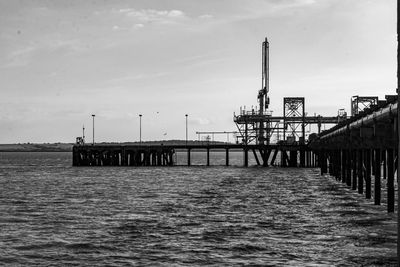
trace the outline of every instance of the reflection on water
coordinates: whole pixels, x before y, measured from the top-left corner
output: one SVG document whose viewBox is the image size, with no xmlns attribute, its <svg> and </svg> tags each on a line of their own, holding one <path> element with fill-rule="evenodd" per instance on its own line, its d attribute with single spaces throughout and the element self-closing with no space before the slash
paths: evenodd
<svg viewBox="0 0 400 267">
<path fill-rule="evenodd" d="M 330 177 L 321 177 L 316 169 L 249 168 L 216 166 L 208 167 L 71 167 L 71 153 L 0 153 L 0 265 L 105 265 L 114 266 L 127 265 L 152 266 L 156 265 L 175 266 L 202 265 L 227 266 L 237 265 L 288 266 L 396 266 L 396 234 L 395 215 L 388 215 L 383 207 L 377 207 Z"/>
</svg>

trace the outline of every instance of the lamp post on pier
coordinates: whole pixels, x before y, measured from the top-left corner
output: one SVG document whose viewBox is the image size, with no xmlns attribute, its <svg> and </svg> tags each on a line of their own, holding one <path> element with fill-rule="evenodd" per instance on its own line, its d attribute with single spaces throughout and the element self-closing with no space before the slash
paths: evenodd
<svg viewBox="0 0 400 267">
<path fill-rule="evenodd" d="M 185 138 L 186 142 L 185 141 L 186 145 L 187 147 L 188 139 L 188 114 L 185 114 L 186 120 L 186 140 Z"/>
<path fill-rule="evenodd" d="M 142 143 L 142 139 L 141 135 L 142 137 L 142 133 L 141 126 L 142 128 L 141 124 L 142 126 L 141 120 L 142 122 L 142 114 L 139 114 L 140 124 L 140 144 Z"/>
<path fill-rule="evenodd" d="M 93 138 L 92 143 L 94 146 L 95 142 L 95 138 L 94 140 L 95 133 L 94 122 L 95 114 L 92 114 L 92 117 L 93 121 L 92 119 L 93 131 Z"/>
</svg>

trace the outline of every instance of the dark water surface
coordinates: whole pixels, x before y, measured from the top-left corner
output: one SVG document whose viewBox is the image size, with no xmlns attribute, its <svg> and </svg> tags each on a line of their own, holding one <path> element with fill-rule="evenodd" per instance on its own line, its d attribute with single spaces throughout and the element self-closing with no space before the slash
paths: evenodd
<svg viewBox="0 0 400 267">
<path fill-rule="evenodd" d="M 209 167 L 109 167 L 101 168 L 71 167 L 71 153 L 0 153 L 0 265 L 13 266 L 192 266 L 206 265 L 211 266 L 396 266 L 396 214 L 387 215 L 385 206 L 373 206 L 373 202 L 348 189 L 330 177 L 321 177 L 317 169 L 246 168 L 213 166 Z"/>
</svg>

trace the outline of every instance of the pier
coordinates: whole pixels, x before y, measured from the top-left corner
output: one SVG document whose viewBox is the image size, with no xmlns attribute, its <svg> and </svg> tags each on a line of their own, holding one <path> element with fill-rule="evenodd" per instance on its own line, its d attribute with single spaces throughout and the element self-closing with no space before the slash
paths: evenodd
<svg viewBox="0 0 400 267">
<path fill-rule="evenodd" d="M 319 155 L 319 166 L 322 175 L 328 173 L 358 192 L 360 194 L 364 194 L 367 199 L 373 198 L 376 205 L 381 205 L 381 190 L 384 185 L 387 191 L 387 208 L 388 212 L 394 212 L 395 204 L 395 187 L 394 182 L 398 164 L 397 114 L 398 104 L 396 96 L 387 96 L 385 101 L 379 101 L 377 105 L 373 105 L 347 120 L 320 134 L 314 139 L 309 142 L 309 148 Z M 385 185 L 381 180 L 385 180 Z"/>
<path fill-rule="evenodd" d="M 204 151 L 206 156 L 206 166 L 210 166 L 210 154 L 215 151 L 225 151 L 225 165 L 230 166 L 230 150 L 243 151 L 243 161 L 246 168 L 249 164 L 249 155 L 253 156 L 258 166 L 303 167 L 314 167 L 318 166 L 318 155 L 307 146 L 302 144 L 289 144 L 259 145 L 251 144 L 247 145 L 241 144 L 230 144 L 208 144 L 186 145 L 75 145 L 73 148 L 73 166 L 175 166 L 174 156 L 177 151 L 183 151 L 187 157 L 186 161 L 188 166 L 192 166 L 191 155 L 192 151 Z"/>
<path fill-rule="evenodd" d="M 186 155 L 186 166 L 192 166 L 192 151 L 205 151 L 206 166 L 210 166 L 210 153 L 217 151 L 225 151 L 225 165 L 230 166 L 230 150 L 243 151 L 243 167 L 249 167 L 249 157 L 253 157 L 256 165 L 265 167 L 272 166 L 298 168 L 319 168 L 321 175 L 329 174 L 359 193 L 364 194 L 367 199 L 373 198 L 376 205 L 380 205 L 382 201 L 382 189 L 386 190 L 387 212 L 394 212 L 395 204 L 395 176 L 398 164 L 398 95 L 386 95 L 384 101 L 375 96 L 351 96 L 350 117 L 344 109 L 339 109 L 336 116 L 324 116 L 306 112 L 306 98 L 299 96 L 287 97 L 283 98 L 283 110 L 281 116 L 273 116 L 269 108 L 269 43 L 267 37 L 262 44 L 262 89 L 257 92 L 258 106 L 249 110 L 241 106 L 239 112 L 232 115 L 237 131 L 196 132 L 200 140 L 200 134 L 211 134 L 214 142 L 214 134 L 226 134 L 229 141 L 229 133 L 235 133 L 232 143 L 212 142 L 193 142 L 182 144 L 151 144 L 139 143 L 126 145 L 112 144 L 85 144 L 84 138 L 78 137 L 77 143 L 73 148 L 73 166 L 177 166 L 176 155 L 177 151 Z M 306 127 L 313 127 L 316 132 L 307 134 Z M 322 130 L 322 126 L 329 125 L 328 130 Z"/>
</svg>

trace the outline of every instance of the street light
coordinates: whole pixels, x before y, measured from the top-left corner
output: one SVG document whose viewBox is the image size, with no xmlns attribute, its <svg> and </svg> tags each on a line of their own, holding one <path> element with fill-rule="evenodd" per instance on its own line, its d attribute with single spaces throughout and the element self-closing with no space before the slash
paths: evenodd
<svg viewBox="0 0 400 267">
<path fill-rule="evenodd" d="M 95 142 L 94 139 L 95 141 L 94 137 L 95 135 L 94 122 L 95 114 L 92 114 L 93 122 L 93 146 Z"/>
<path fill-rule="evenodd" d="M 85 127 L 83 124 L 83 137 L 82 135 L 83 144 L 85 144 Z"/>
<path fill-rule="evenodd" d="M 186 145 L 187 147 L 188 139 L 188 114 L 185 114 L 186 120 Z"/>
<path fill-rule="evenodd" d="M 142 138 L 141 135 L 142 137 L 141 124 L 142 114 L 139 114 L 140 122 L 140 143 L 142 143 Z"/>
</svg>

